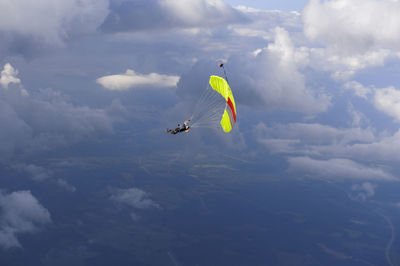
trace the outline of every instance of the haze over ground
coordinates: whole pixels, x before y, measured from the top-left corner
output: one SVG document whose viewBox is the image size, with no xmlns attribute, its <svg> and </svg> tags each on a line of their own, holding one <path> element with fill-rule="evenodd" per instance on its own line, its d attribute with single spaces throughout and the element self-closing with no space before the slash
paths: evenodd
<svg viewBox="0 0 400 266">
<path fill-rule="evenodd" d="M 35 1 L 0 1 L 0 264 L 9 265 L 347 265 L 396 265 L 399 261 L 396 232 L 399 224 L 400 86 L 399 70 L 400 2 L 387 0 L 275 1 L 172 0 L 101 0 Z M 190 116 L 196 101 L 207 85 L 209 74 L 224 75 L 217 65 L 224 62 L 237 105 L 238 121 L 231 133 L 206 129 L 191 130 L 189 134 L 167 135 L 164 130 L 182 122 Z"/>
</svg>

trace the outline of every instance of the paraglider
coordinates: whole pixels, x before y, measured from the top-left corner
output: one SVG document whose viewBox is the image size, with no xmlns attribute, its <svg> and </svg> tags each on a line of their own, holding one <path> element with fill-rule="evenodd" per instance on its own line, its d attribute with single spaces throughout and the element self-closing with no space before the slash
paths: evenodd
<svg viewBox="0 0 400 266">
<path fill-rule="evenodd" d="M 176 134 L 182 132 L 188 132 L 193 128 L 199 127 L 218 128 L 222 128 L 225 133 L 230 132 L 236 123 L 237 117 L 236 107 L 234 97 L 227 80 L 227 77 L 224 66 L 221 62 L 218 66 L 223 68 L 225 76 L 225 79 L 222 77 L 214 75 L 210 76 L 209 81 L 209 85 L 200 97 L 196 105 L 192 116 L 181 125 L 179 123 L 177 128 L 173 129 L 167 129 L 167 133 Z"/>
<path fill-rule="evenodd" d="M 191 128 L 188 124 L 190 121 L 190 119 L 184 122 L 182 126 L 179 124 L 178 123 L 178 127 L 174 129 L 168 129 L 167 127 L 167 132 L 172 134 L 174 135 L 181 132 L 185 132 L 187 133 L 189 132 Z"/>
</svg>

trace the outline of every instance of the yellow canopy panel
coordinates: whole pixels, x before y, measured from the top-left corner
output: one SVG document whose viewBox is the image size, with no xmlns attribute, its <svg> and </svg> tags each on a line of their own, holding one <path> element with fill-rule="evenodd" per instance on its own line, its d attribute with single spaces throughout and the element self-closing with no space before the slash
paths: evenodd
<svg viewBox="0 0 400 266">
<path fill-rule="evenodd" d="M 231 90 L 228 83 L 227 82 L 224 78 L 217 76 L 210 76 L 210 78 L 209 83 L 211 87 L 225 98 L 226 102 L 226 107 L 222 116 L 221 123 L 220 121 L 221 126 L 225 132 L 227 132 L 231 131 L 236 122 L 236 110 L 235 101 Z"/>
</svg>

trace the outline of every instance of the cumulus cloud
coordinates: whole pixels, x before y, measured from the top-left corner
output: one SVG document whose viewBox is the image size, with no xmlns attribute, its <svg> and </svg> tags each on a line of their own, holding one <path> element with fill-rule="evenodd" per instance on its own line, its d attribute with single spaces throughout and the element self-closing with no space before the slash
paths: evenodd
<svg viewBox="0 0 400 266">
<path fill-rule="evenodd" d="M 288 159 L 289 165 L 289 171 L 298 174 L 305 174 L 312 178 L 320 178 L 334 180 L 365 180 L 388 181 L 398 181 L 398 179 L 391 174 L 378 167 L 365 166 L 357 163 L 351 160 L 338 158 L 323 160 L 318 160 L 306 156 L 302 157 L 291 157 Z"/>
<path fill-rule="evenodd" d="M 8 88 L 8 85 L 11 83 L 20 84 L 21 82 L 21 80 L 17 77 L 18 73 L 19 72 L 10 65 L 12 64 L 7 63 L 4 65 L 4 69 L 1 71 L 0 76 L 0 85 L 4 88 Z"/>
<path fill-rule="evenodd" d="M 316 0 L 311 0 L 302 12 L 302 18 L 304 25 L 304 34 L 310 40 L 319 46 L 323 45 L 323 48 L 310 48 L 310 44 L 308 44 L 311 60 L 311 64 L 314 68 L 331 72 L 334 79 L 339 81 L 348 80 L 358 71 L 369 67 L 384 66 L 386 60 L 392 56 L 396 57 L 397 46 L 400 41 L 399 35 L 400 31 L 400 20 L 396 14 L 400 9 L 400 2 L 387 0 L 369 0 L 365 1 L 357 0 L 326 0 L 322 1 Z"/>
<path fill-rule="evenodd" d="M 363 53 L 373 48 L 380 47 L 397 47 L 400 42 L 400 19 L 398 15 L 400 11 L 400 2 L 388 0 L 333 0 L 327 1 L 311 0 L 302 12 L 302 17 L 304 24 L 304 31 L 307 36 L 337 50 L 346 53 Z"/>
<path fill-rule="evenodd" d="M 60 1 L 44 0 L 40 1 L 28 0 L 17 0 L 13 1 L 0 1 L 0 33 L 7 37 L 7 36 L 16 41 L 23 39 L 28 39 L 37 42 L 42 42 L 46 45 L 60 45 L 64 40 L 72 35 L 83 34 L 90 32 L 94 32 L 97 28 L 104 20 L 108 13 L 109 0 L 70 0 Z M 14 42 L 9 45 L 19 45 Z"/>
<path fill-rule="evenodd" d="M 326 93 L 324 89 L 319 87 L 315 88 L 308 86 L 306 78 L 302 71 L 308 64 L 308 53 L 304 52 L 304 49 L 295 47 L 289 34 L 285 29 L 277 27 L 273 30 L 274 41 L 269 44 L 255 53 L 251 52 L 247 53 L 238 53 L 230 56 L 225 65 L 229 67 L 229 81 L 234 91 L 235 97 L 240 98 L 240 103 L 257 109 L 293 111 L 309 114 L 313 114 L 326 111 L 331 104 L 331 97 Z M 178 85 L 178 95 L 184 97 L 189 97 L 204 89 L 205 80 L 207 80 L 211 63 L 202 61 L 198 61 L 194 66 L 189 73 L 185 73 L 182 77 Z M 213 65 L 215 70 L 215 61 Z"/>
<path fill-rule="evenodd" d="M 159 205 L 149 198 L 150 194 L 142 190 L 135 188 L 131 188 L 129 189 L 119 189 L 115 190 L 115 191 L 111 197 L 111 198 L 114 202 L 127 205 L 136 209 L 140 209 L 159 208 Z"/>
<path fill-rule="evenodd" d="M 45 209 L 31 193 L 30 191 L 19 191 L 8 194 L 4 192 L 0 192 L 0 206 L 1 210 L 0 215 L 0 244 L 3 248 L 22 247 L 17 237 L 18 234 L 25 233 L 30 233 L 37 232 L 40 228 L 52 222 L 51 221 L 50 213 Z"/>
<path fill-rule="evenodd" d="M 118 204 L 128 206 L 134 209 L 141 209 L 141 210 L 153 208 L 161 208 L 158 204 L 149 198 L 150 194 L 142 190 L 135 188 L 130 188 L 128 189 L 118 189 L 114 190 L 111 196 L 111 200 Z M 133 221 L 137 221 L 142 217 L 135 212 L 130 212 L 130 216 Z"/>
<path fill-rule="evenodd" d="M 382 111 L 388 115 L 394 118 L 398 121 L 400 121 L 400 91 L 396 89 L 393 87 L 387 87 L 389 88 L 378 89 L 375 91 L 374 100 L 374 105 L 377 109 Z"/>
<path fill-rule="evenodd" d="M 10 89 L 0 89 L 0 122 L 2 129 L 0 132 L 0 160 L 9 159 L 17 155 L 34 153 L 34 152 L 52 149 L 55 147 L 65 146 L 79 141 L 86 138 L 111 133 L 113 130 L 113 120 L 104 109 L 92 109 L 86 106 L 78 107 L 68 102 L 64 96 L 57 92 L 51 89 L 42 89 L 28 96 L 21 93 L 21 88 L 17 87 Z"/>
<path fill-rule="evenodd" d="M 390 51 L 383 49 L 368 51 L 364 53 L 360 54 L 350 54 L 344 55 L 332 50 L 328 49 L 318 49 L 314 48 L 310 50 L 311 56 L 313 57 L 312 62 L 312 66 L 317 69 L 329 71 L 332 73 L 331 77 L 338 81 L 344 81 L 349 79 L 355 75 L 359 71 L 366 68 L 371 67 L 383 66 L 386 60 L 390 55 Z"/>
<path fill-rule="evenodd" d="M 204 27 L 225 25 L 231 23 L 237 23 L 245 21 L 242 15 L 236 10 L 221 0 L 148 0 L 146 1 L 136 0 L 134 1 L 124 1 L 111 5 L 111 11 L 101 28 L 104 32 L 117 32 L 160 29 L 183 28 Z"/>
<path fill-rule="evenodd" d="M 274 42 L 270 44 L 252 58 L 246 58 L 245 61 L 234 62 L 234 66 L 241 67 L 237 71 L 240 79 L 248 83 L 239 85 L 242 88 L 249 88 L 254 95 L 260 100 L 264 108 L 277 109 L 282 109 L 307 113 L 315 113 L 325 111 L 330 105 L 330 97 L 321 90 L 309 88 L 306 84 L 306 79 L 301 70 L 308 62 L 308 55 L 301 49 L 296 49 L 287 31 L 281 28 L 276 28 L 275 33 Z"/>
<path fill-rule="evenodd" d="M 180 78 L 179 76 L 167 75 L 160 74 L 156 73 L 151 73 L 146 75 L 137 73 L 133 70 L 129 69 L 123 74 L 120 74 L 104 76 L 97 79 L 96 82 L 101 85 L 108 90 L 123 91 L 127 90 L 131 88 L 140 87 L 172 87 L 176 86 Z"/>
</svg>

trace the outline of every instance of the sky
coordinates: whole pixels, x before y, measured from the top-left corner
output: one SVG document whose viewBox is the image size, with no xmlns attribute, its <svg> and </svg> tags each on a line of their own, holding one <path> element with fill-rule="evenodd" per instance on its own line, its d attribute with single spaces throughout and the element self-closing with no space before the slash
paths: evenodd
<svg viewBox="0 0 400 266">
<path fill-rule="evenodd" d="M 62 218 L 71 218 L 58 210 L 68 201 L 75 202 L 70 225 L 82 223 L 78 201 L 90 200 L 90 196 L 109 205 L 105 213 L 127 209 L 129 222 L 135 223 L 147 215 L 167 210 L 173 204 L 161 197 L 169 194 L 160 176 L 168 174 L 196 178 L 210 178 L 207 173 L 210 167 L 223 176 L 232 169 L 252 181 L 253 175 L 297 180 L 343 186 L 352 201 L 372 204 L 376 195 L 399 183 L 400 134 L 400 36 L 400 2 L 389 0 L 232 1 L 214 0 L 70 0 L 62 1 L 0 0 L 0 172 L 3 177 L 0 186 L 0 247 L 6 256 L 30 244 L 25 237 L 41 235 L 62 226 Z M 224 63 L 237 106 L 238 121 L 231 133 L 224 133 L 221 129 L 193 128 L 189 134 L 167 135 L 164 129 L 174 127 L 191 116 L 200 94 L 207 88 L 209 75 L 224 75 L 218 65 Z M 380 208 L 398 206 L 400 201 L 393 191 Z M 140 179 L 143 174 L 149 177 L 148 182 Z M 177 204 L 178 200 L 167 198 Z"/>
</svg>

